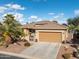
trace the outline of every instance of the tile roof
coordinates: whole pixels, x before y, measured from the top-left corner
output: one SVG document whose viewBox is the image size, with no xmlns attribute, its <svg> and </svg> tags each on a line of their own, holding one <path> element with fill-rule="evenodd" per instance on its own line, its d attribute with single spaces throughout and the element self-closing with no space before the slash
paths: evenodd
<svg viewBox="0 0 79 59">
<path fill-rule="evenodd" d="M 58 22 L 52 21 L 40 21 L 38 22 L 27 24 L 24 26 L 23 27 L 23 28 L 34 29 L 67 29 L 66 26 L 64 26 L 60 24 L 56 23 Z"/>
</svg>

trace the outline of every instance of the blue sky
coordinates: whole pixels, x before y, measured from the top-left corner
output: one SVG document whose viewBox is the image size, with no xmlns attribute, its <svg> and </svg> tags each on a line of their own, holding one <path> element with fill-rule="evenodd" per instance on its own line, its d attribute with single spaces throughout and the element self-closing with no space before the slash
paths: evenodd
<svg viewBox="0 0 79 59">
<path fill-rule="evenodd" d="M 0 0 L 0 17 L 2 17 L 6 14 L 9 13 L 13 14 L 16 18 L 17 20 L 24 24 L 24 23 L 29 22 L 34 22 L 44 20 L 48 20 L 52 21 L 55 20 L 59 22 L 60 23 L 66 23 L 66 20 L 69 18 L 71 18 L 79 15 L 79 0 Z M 0 19 L 1 20 L 3 18 Z"/>
</svg>

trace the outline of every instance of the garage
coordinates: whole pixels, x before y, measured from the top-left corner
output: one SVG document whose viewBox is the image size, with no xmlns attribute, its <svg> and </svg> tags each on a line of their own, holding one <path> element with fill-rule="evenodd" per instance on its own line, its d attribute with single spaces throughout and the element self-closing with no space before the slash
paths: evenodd
<svg viewBox="0 0 79 59">
<path fill-rule="evenodd" d="M 62 40 L 62 33 L 60 32 L 39 32 L 39 41 L 44 42 L 61 42 Z"/>
</svg>

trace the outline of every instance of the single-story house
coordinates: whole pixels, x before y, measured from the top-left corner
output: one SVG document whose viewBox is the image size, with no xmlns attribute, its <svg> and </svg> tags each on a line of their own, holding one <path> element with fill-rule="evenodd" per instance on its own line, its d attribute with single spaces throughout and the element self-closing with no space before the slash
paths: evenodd
<svg viewBox="0 0 79 59">
<path fill-rule="evenodd" d="M 57 23 L 59 22 L 53 21 L 40 21 L 38 22 L 27 24 L 23 26 L 25 35 L 26 35 L 25 38 L 30 41 L 43 42 L 61 42 L 66 39 L 67 39 L 68 35 L 67 37 L 68 33 L 68 31 L 66 27 L 66 26 L 59 24 Z"/>
</svg>

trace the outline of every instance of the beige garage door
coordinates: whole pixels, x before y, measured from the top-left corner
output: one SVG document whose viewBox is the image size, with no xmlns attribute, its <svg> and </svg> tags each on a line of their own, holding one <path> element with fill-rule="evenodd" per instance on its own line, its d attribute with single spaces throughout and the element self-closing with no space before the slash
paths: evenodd
<svg viewBox="0 0 79 59">
<path fill-rule="evenodd" d="M 61 42 L 62 40 L 62 33 L 60 32 L 39 32 L 39 41 L 46 42 Z"/>
</svg>

